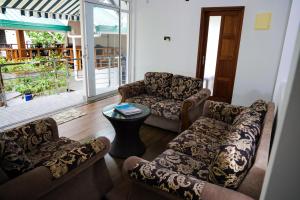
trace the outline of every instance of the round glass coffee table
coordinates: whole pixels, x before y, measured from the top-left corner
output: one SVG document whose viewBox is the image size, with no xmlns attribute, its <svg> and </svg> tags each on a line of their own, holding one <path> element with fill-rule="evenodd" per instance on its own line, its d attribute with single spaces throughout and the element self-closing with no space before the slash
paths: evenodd
<svg viewBox="0 0 300 200">
<path fill-rule="evenodd" d="M 126 158 L 130 156 L 137 156 L 142 155 L 145 151 L 145 145 L 141 140 L 139 134 L 139 130 L 141 126 L 146 119 L 150 114 L 150 110 L 148 107 L 138 104 L 131 103 L 136 107 L 141 109 L 142 111 L 141 113 L 129 116 L 125 116 L 114 109 L 115 104 L 111 105 L 105 107 L 102 112 L 104 116 L 108 119 L 114 128 L 116 133 L 115 137 L 112 143 L 111 149 L 109 153 L 111 156 L 119 158 Z"/>
</svg>

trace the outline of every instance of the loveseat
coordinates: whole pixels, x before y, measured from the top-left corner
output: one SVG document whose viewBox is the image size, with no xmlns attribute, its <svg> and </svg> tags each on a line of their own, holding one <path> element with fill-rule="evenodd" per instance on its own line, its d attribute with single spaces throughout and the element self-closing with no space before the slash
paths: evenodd
<svg viewBox="0 0 300 200">
<path fill-rule="evenodd" d="M 109 140 L 103 137 L 92 140 L 84 144 L 69 139 L 64 137 L 59 138 L 57 124 L 52 118 L 44 118 L 0 133 L 0 200 L 11 199 L 75 199 L 101 199 L 107 191 L 111 189 L 112 183 L 103 157 L 110 150 L 110 144 Z"/>
<path fill-rule="evenodd" d="M 202 111 L 204 102 L 210 95 L 210 90 L 202 88 L 203 82 L 201 79 L 178 75 L 174 75 L 170 73 L 153 72 L 149 72 L 145 74 L 144 80 L 139 81 L 119 87 L 119 92 L 122 97 L 122 102 L 138 103 L 146 106 L 151 109 L 151 116 L 144 122 L 147 124 L 177 132 L 184 130 L 194 122 L 198 118 Z"/>
<path fill-rule="evenodd" d="M 150 162 L 137 157 L 130 157 L 124 163 L 123 168 L 123 172 L 126 179 L 131 186 L 128 199 L 133 200 L 143 199 L 146 200 L 154 199 L 158 200 L 165 199 L 184 199 L 193 200 L 197 199 L 210 200 L 242 200 L 259 199 L 268 160 L 271 133 L 274 116 L 274 104 L 259 100 L 255 102 L 249 107 L 235 106 L 225 103 L 210 101 L 206 101 L 202 116 L 191 125 L 187 130 L 183 132 L 170 142 L 166 151 Z"/>
</svg>

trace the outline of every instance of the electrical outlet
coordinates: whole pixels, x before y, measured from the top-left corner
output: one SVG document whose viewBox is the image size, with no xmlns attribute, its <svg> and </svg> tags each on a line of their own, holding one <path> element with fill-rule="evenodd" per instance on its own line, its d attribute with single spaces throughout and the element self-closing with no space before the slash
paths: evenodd
<svg viewBox="0 0 300 200">
<path fill-rule="evenodd" d="M 164 41 L 166 41 L 170 42 L 171 41 L 171 37 L 169 36 L 164 36 Z"/>
</svg>

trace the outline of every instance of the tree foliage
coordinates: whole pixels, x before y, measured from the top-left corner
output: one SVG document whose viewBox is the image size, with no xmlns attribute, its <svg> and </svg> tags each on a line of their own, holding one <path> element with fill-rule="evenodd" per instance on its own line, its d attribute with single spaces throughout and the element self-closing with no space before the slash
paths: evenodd
<svg viewBox="0 0 300 200">
<path fill-rule="evenodd" d="M 64 33 L 48 32 L 29 31 L 26 31 L 26 33 L 31 40 L 33 44 L 42 45 L 47 45 L 45 46 L 61 43 L 59 44 L 64 43 L 65 39 L 65 35 Z"/>
</svg>

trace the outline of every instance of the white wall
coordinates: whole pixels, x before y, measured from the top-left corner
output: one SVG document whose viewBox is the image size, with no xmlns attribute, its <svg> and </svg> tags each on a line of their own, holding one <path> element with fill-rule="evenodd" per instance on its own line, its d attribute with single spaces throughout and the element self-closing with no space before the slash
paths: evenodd
<svg viewBox="0 0 300 200">
<path fill-rule="evenodd" d="M 275 88 L 274 92 L 273 101 L 279 106 L 284 96 L 284 92 L 288 78 L 292 61 L 293 51 L 294 48 L 296 44 L 297 35 L 300 25 L 300 1 L 298 0 L 293 0 L 291 7 L 290 15 L 284 43 L 278 74 Z"/>
<path fill-rule="evenodd" d="M 201 7 L 208 7 L 233 6 L 245 6 L 245 13 L 235 85 L 233 96 L 233 104 L 248 104 L 259 97 L 271 101 L 277 73 L 289 12 L 290 4 L 289 0 L 219 0 L 212 0 L 208 1 L 200 0 L 191 0 L 187 2 L 184 0 L 135 0 L 136 33 L 135 56 L 135 74 L 136 80 L 142 79 L 145 72 L 150 71 L 166 71 L 195 77 L 196 71 L 200 21 Z M 254 28 L 255 15 L 260 12 L 272 12 L 273 15 L 272 20 L 271 29 L 267 31 L 255 31 Z M 163 35 L 170 35 L 172 40 L 170 43 L 163 40 Z"/>
<path fill-rule="evenodd" d="M 277 129 L 275 135 L 272 152 L 270 158 L 268 169 L 266 175 L 260 200 L 268 200 L 299 199 L 300 192 L 299 188 L 300 172 L 299 174 L 300 164 L 299 156 L 300 148 L 300 133 L 299 135 L 300 125 L 299 120 L 300 108 L 299 104 L 300 100 L 300 32 L 299 26 L 296 30 L 297 40 L 295 40 L 295 49 L 291 47 L 290 49 L 291 57 L 291 61 L 288 65 L 289 70 L 287 82 L 283 100 L 279 105 L 280 109 L 278 115 Z"/>
</svg>

